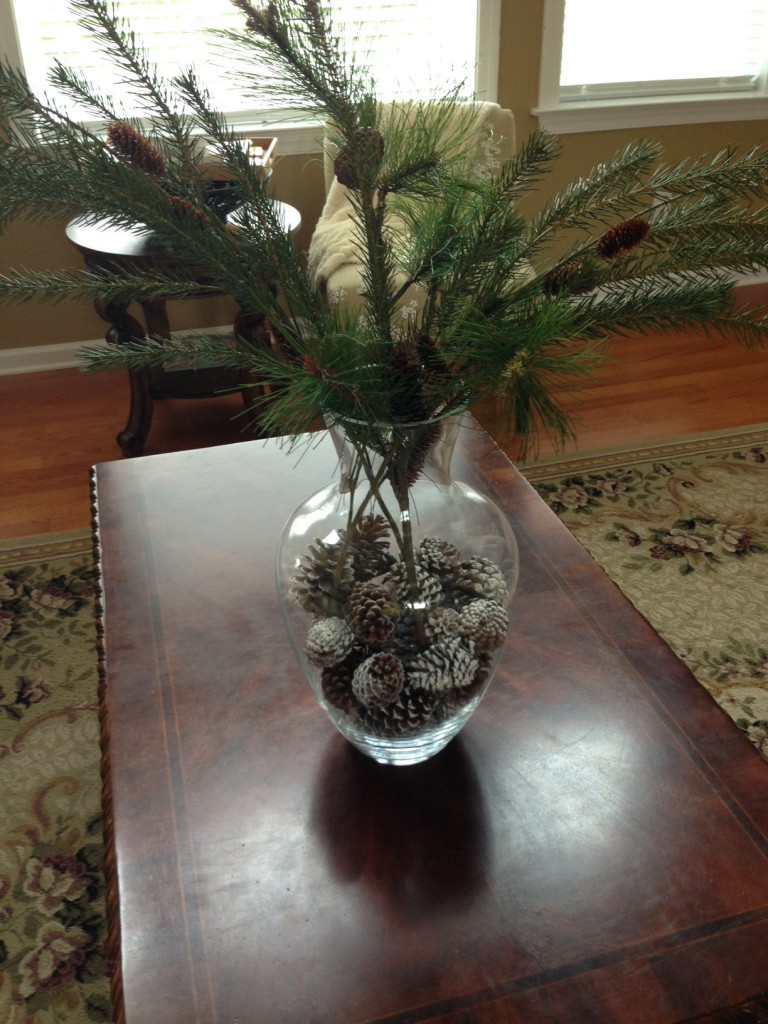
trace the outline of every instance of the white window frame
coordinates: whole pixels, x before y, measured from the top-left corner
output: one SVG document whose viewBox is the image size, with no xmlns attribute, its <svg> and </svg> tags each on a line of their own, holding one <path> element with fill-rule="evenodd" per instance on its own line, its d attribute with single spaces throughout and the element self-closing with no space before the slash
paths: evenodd
<svg viewBox="0 0 768 1024">
<path fill-rule="evenodd" d="M 477 40 L 474 90 L 479 99 L 495 102 L 497 97 L 499 68 L 499 42 L 501 18 L 501 0 L 477 0 Z M 309 117 L 303 118 L 293 115 L 288 119 L 281 119 L 273 112 L 255 120 L 251 117 L 234 115 L 230 119 L 232 125 L 248 134 L 268 133 L 279 137 L 281 156 L 320 152 L 318 125 Z M 22 65 L 20 47 L 13 12 L 12 0 L 0 0 L 0 52 L 18 67 Z"/>
<path fill-rule="evenodd" d="M 560 97 L 560 76 L 565 0 L 544 0 L 542 47 L 538 106 L 531 110 L 542 127 L 558 134 L 643 127 L 764 119 L 768 117 L 768 95 L 765 90 L 737 95 L 715 91 L 695 94 L 666 94 L 628 97 L 611 99 L 599 98 L 563 102 Z"/>
</svg>

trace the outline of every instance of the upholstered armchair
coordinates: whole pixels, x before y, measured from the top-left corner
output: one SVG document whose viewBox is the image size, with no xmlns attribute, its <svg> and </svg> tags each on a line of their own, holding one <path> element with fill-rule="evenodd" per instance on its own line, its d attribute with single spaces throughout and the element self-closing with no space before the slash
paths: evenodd
<svg viewBox="0 0 768 1024">
<path fill-rule="evenodd" d="M 360 304 L 361 276 L 353 220 L 354 212 L 350 202 L 348 189 L 334 177 L 332 156 L 327 154 L 325 163 L 326 201 L 311 241 L 309 251 L 309 267 L 316 284 L 332 302 L 341 301 L 352 307 Z M 511 157 L 515 150 L 515 124 L 512 112 L 493 103 L 477 102 L 468 105 L 475 111 L 474 133 L 476 137 L 477 173 L 481 174 L 498 167 L 501 162 Z M 410 288 L 401 299 L 401 307 L 421 301 L 424 294 Z M 467 105 L 461 105 L 456 112 L 456 118 L 467 119 Z M 408 107 L 398 106 L 398 117 Z M 397 230 L 398 224 L 394 219 L 389 223 Z M 390 115 L 384 110 L 384 120 Z M 448 121 L 445 130 L 451 130 Z"/>
</svg>

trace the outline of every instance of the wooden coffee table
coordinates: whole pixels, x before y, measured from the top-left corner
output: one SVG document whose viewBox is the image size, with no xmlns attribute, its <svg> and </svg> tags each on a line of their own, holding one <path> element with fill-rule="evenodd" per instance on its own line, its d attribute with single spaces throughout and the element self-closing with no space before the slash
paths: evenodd
<svg viewBox="0 0 768 1024">
<path fill-rule="evenodd" d="M 484 434 L 467 428 L 457 454 L 457 476 L 489 492 L 510 514 L 521 546 L 522 572 L 503 664 L 484 701 L 461 735 L 435 759 L 414 768 L 384 768 L 361 756 L 334 731 L 299 674 L 281 623 L 272 564 L 281 526 L 301 499 L 330 480 L 336 459 L 327 442 L 301 458 L 263 441 L 99 465 L 94 472 L 94 508 L 103 592 L 103 724 L 109 918 L 116 1018 L 121 1024 L 477 1024 L 726 1022 L 728 1007 L 760 1004 L 768 984 L 768 766 Z"/>
</svg>

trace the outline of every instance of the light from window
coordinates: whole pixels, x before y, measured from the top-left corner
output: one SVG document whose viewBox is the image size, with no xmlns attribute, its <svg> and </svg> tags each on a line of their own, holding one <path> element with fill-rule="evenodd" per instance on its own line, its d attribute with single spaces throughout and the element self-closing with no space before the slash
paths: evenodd
<svg viewBox="0 0 768 1024">
<path fill-rule="evenodd" d="M 733 89 L 754 90 L 764 72 L 768 51 L 768 3 L 761 0 L 645 0 L 639 5 L 606 0 L 566 0 L 560 73 L 561 99 L 663 92 L 688 92 Z"/>
<path fill-rule="evenodd" d="M 358 62 L 369 66 L 382 99 L 425 96 L 454 82 L 466 82 L 468 90 L 474 87 L 477 31 L 477 5 L 475 0 L 380 0 L 376 4 L 362 0 L 331 0 L 334 22 L 348 51 L 358 54 Z M 232 78 L 230 64 L 219 49 L 221 43 L 207 31 L 210 27 L 242 30 L 244 16 L 227 0 L 122 0 L 116 5 L 120 15 L 145 44 L 149 56 L 166 79 L 192 65 L 213 95 L 215 105 L 225 113 L 242 113 L 257 105 Z M 11 0 L 16 21 L 20 53 L 25 72 L 35 92 L 51 92 L 46 75 L 54 57 L 78 71 L 106 95 L 121 96 L 124 114 L 142 114 L 134 99 L 119 84 L 120 70 L 115 60 L 105 56 L 63 0 Z M 82 118 L 85 112 L 68 105 L 70 114 Z"/>
</svg>

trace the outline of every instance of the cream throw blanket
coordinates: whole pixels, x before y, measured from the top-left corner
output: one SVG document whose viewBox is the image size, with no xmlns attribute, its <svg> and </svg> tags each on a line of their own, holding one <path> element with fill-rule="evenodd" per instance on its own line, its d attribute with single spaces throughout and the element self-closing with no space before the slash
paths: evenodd
<svg viewBox="0 0 768 1024">
<path fill-rule="evenodd" d="M 326 292 L 332 301 L 359 302 L 360 276 L 359 239 L 354 222 L 355 213 L 349 198 L 349 190 L 334 178 L 328 192 L 325 204 L 310 244 L 308 266 L 317 286 Z M 511 112 L 502 109 L 497 103 L 471 103 L 476 112 L 475 130 L 478 158 L 478 173 L 487 173 L 514 151 L 514 122 Z M 454 125 L 466 124 L 467 104 L 457 106 Z M 403 226 L 393 216 L 388 225 L 390 230 L 396 231 Z M 413 302 L 413 296 L 409 295 L 405 300 Z M 386 124 L 387 113 L 385 109 L 383 118 Z M 450 133 L 450 123 L 445 130 Z"/>
</svg>

